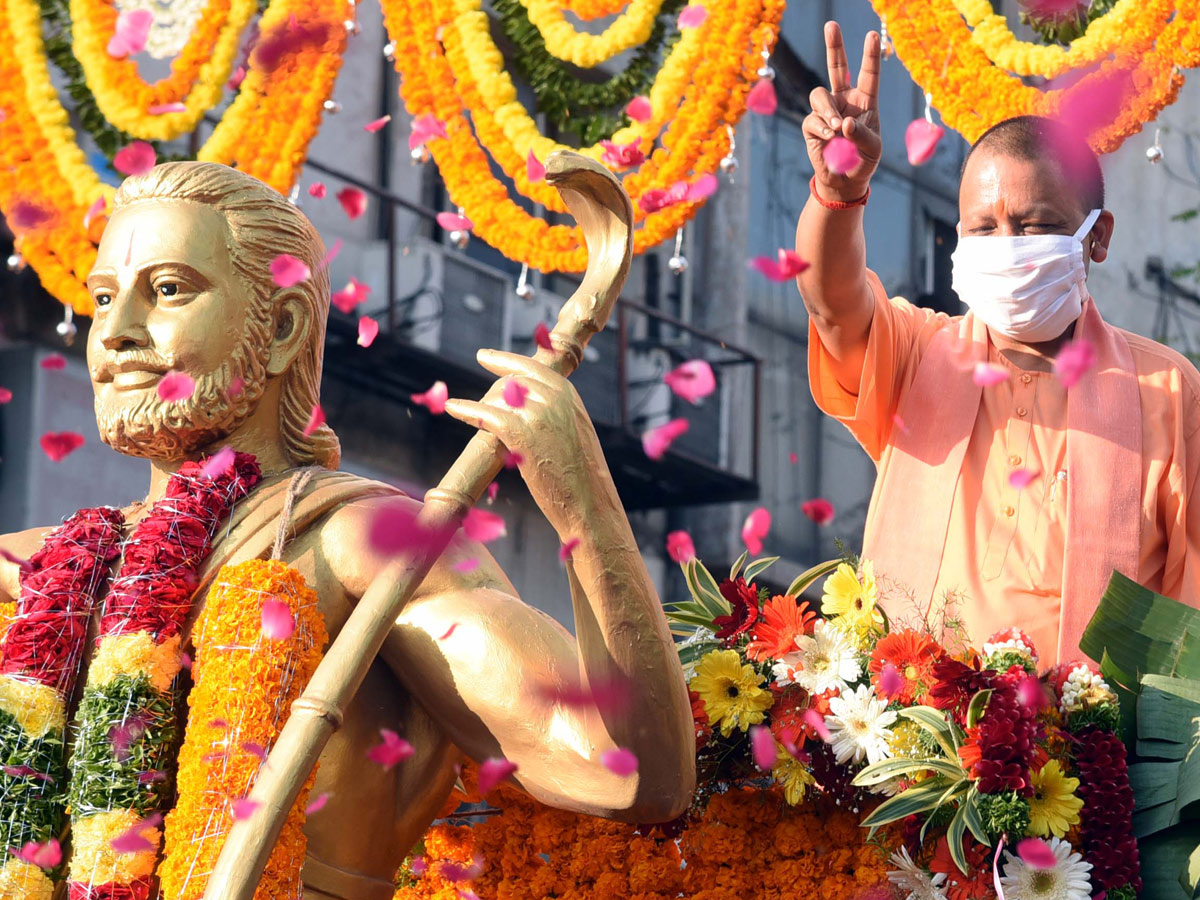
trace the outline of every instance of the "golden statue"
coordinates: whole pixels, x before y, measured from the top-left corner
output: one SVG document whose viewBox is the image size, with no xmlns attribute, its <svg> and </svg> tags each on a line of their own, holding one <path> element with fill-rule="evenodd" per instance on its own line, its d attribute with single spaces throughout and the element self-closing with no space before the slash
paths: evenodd
<svg viewBox="0 0 1200 900">
<path fill-rule="evenodd" d="M 530 390 L 523 408 L 507 407 L 494 390 L 483 402 L 453 401 L 446 412 L 492 434 L 524 460 L 519 467 L 533 496 L 562 541 L 579 541 L 567 564 L 576 618 L 576 636 L 525 603 L 487 551 L 458 534 L 412 595 L 322 754 L 316 791 L 329 794 L 327 806 L 307 821 L 308 853 L 303 875 L 305 898 L 391 900 L 395 872 L 455 785 L 457 760 L 503 756 L 519 766 L 515 778 L 534 798 L 559 807 L 634 822 L 666 821 L 686 809 L 694 786 L 693 724 L 684 679 L 664 615 L 623 510 L 587 413 L 570 382 L 541 362 L 509 353 L 481 350 L 478 361 L 493 374 L 517 379 Z M 127 534 L 164 493 L 168 477 L 183 464 L 229 446 L 256 456 L 265 479 L 234 511 L 206 563 L 198 590 L 203 593 L 222 565 L 268 555 L 295 470 L 321 466 L 291 510 L 293 536 L 282 555 L 318 593 L 329 632 L 335 638 L 363 593 L 395 575 L 391 560 L 371 550 L 368 531 L 383 505 L 422 505 L 386 485 L 338 472 L 339 442 L 327 425 L 304 435 L 319 389 L 330 288 L 321 238 L 305 216 L 267 185 L 221 164 L 167 163 L 122 184 L 87 284 L 97 308 L 87 347 L 99 433 L 113 449 L 149 461 L 149 494 L 125 509 Z M 553 699 L 587 684 L 632 684 L 628 702 L 614 709 Z M 399 731 L 415 748 L 414 756 L 389 771 L 366 761 L 383 728 Z M 282 252 L 305 261 L 313 275 L 290 288 L 276 287 L 268 266 Z M 197 384 L 189 400 L 165 404 L 155 388 L 167 372 L 187 372 Z M 35 552 L 49 528 L 0 536 L 0 548 L 21 559 Z M 603 752 L 628 747 L 641 760 L 636 777 L 617 776 L 600 763 Z M 602 200 L 583 189 L 580 220 L 586 230 L 604 227 Z M 0 561 L 0 602 L 18 597 L 18 565 Z M 618 291 L 628 257 L 598 264 Z M 471 557 L 480 565 L 465 573 L 454 566 Z"/>
</svg>

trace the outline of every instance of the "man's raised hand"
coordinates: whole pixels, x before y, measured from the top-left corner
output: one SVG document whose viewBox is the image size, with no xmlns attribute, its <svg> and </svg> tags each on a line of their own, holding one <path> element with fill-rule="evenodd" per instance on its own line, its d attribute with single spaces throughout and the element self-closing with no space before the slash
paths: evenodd
<svg viewBox="0 0 1200 900">
<path fill-rule="evenodd" d="M 825 33 L 830 88 L 817 87 L 809 94 L 812 111 L 803 122 L 803 132 L 821 196 L 826 199 L 847 202 L 863 197 L 881 157 L 882 148 L 878 107 L 878 93 L 882 42 L 876 32 L 868 32 L 864 44 L 863 59 L 856 86 L 851 86 L 849 66 L 840 28 L 836 22 L 826 22 Z M 838 135 L 850 140 L 856 147 L 861 161 L 849 171 L 839 174 L 831 171 L 825 159 L 825 147 Z"/>
</svg>

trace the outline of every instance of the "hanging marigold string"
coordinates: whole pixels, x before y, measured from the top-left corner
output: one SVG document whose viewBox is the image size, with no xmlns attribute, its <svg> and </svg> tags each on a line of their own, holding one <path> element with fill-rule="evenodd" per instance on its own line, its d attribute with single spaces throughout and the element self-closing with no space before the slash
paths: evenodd
<svg viewBox="0 0 1200 900">
<path fill-rule="evenodd" d="M 173 62 L 170 75 L 151 85 L 144 81 L 133 58 L 113 58 L 107 48 L 116 28 L 118 10 L 110 3 L 99 0 L 70 0 L 74 52 L 83 69 L 88 86 L 107 122 L 143 140 L 168 140 L 193 131 L 202 116 L 219 102 L 234 65 L 242 32 L 257 10 L 257 0 L 209 0 L 187 44 Z M 185 109 L 177 111 L 163 108 L 182 103 Z"/>
<path fill-rule="evenodd" d="M 562 0 L 560 6 L 585 21 L 589 21 L 617 14 L 629 5 L 629 0 Z"/>
<path fill-rule="evenodd" d="M 1023 114 L 1056 116 L 1081 98 L 1120 97 L 1111 114 L 1087 123 L 1089 144 L 1099 153 L 1111 152 L 1176 99 L 1184 80 L 1182 68 L 1200 66 L 1200 11 L 1195 3 L 1175 1 L 1170 19 L 1163 25 L 1163 4 L 1157 1 L 1123 4 L 1089 24 L 1087 33 L 1071 45 L 1060 64 L 1055 48 L 1019 47 L 1000 35 L 988 0 L 933 0 L 919 5 L 897 0 L 873 0 L 876 11 L 886 22 L 897 53 L 916 82 L 930 94 L 945 123 L 972 141 L 1002 119 Z M 1024 84 L 1019 74 L 1063 74 L 1082 72 L 1069 87 L 1045 89 Z M 981 23 L 984 33 L 976 37 L 958 9 L 962 8 L 970 21 Z M 1063 66 L 1083 66 L 1087 59 L 1094 63 L 1082 70 Z M 1012 64 L 1017 75 L 1005 67 Z"/>
<path fill-rule="evenodd" d="M 584 68 L 592 68 L 646 41 L 663 4 L 663 0 L 632 0 L 628 8 L 600 34 L 579 32 L 566 20 L 560 7 L 552 0 L 519 0 L 527 9 L 530 22 L 537 28 L 545 42 L 547 50 L 556 58 Z"/>
</svg>

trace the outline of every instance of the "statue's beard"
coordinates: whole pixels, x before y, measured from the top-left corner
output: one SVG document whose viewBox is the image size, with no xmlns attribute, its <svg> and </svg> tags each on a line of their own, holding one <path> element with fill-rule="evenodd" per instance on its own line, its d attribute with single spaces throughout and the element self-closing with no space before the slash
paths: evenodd
<svg viewBox="0 0 1200 900">
<path fill-rule="evenodd" d="M 170 461 L 185 459 L 231 435 L 245 422 L 255 409 L 266 388 L 265 354 L 255 353 L 250 341 L 243 340 L 228 360 L 216 370 L 196 378 L 196 387 L 191 397 L 177 402 L 164 402 L 152 390 L 136 402 L 123 404 L 103 402 L 98 395 L 95 402 L 97 424 L 102 440 L 116 451 L 128 455 Z"/>
</svg>

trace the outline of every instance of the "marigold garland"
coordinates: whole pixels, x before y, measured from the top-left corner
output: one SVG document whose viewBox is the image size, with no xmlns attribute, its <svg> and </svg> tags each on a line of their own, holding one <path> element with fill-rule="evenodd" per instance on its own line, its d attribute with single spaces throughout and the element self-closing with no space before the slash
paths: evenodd
<svg viewBox="0 0 1200 900">
<path fill-rule="evenodd" d="M 93 0 L 70 0 L 74 52 L 82 67 L 100 111 L 110 123 L 136 137 L 147 140 L 168 140 L 193 131 L 202 116 L 219 102 L 236 59 L 241 34 L 257 10 L 257 0 L 209 0 L 186 46 L 172 62 L 170 75 L 149 86 L 141 76 L 133 58 L 113 58 L 106 49 L 115 29 L 119 11 L 110 3 Z M 154 113 L 153 108 L 183 102 L 186 111 Z"/>
<path fill-rule="evenodd" d="M 584 21 L 590 21 L 619 13 L 629 4 L 629 0 L 562 0 L 561 4 L 562 8 L 571 12 Z"/>
<path fill-rule="evenodd" d="M 537 28 L 545 42 L 547 50 L 556 58 L 583 68 L 592 68 L 646 41 L 663 4 L 663 0 L 632 0 L 626 10 L 600 34 L 579 32 L 568 22 L 554 0 L 519 0 L 527 9 L 530 22 Z"/>
<path fill-rule="evenodd" d="M 298 698 L 319 663 L 328 638 L 316 596 L 298 572 L 280 561 L 253 560 L 220 570 L 193 632 L 196 651 L 187 732 L 178 763 L 179 800 L 166 819 L 165 859 L 159 869 L 165 896 L 178 900 L 201 898 L 232 820 L 231 803 L 247 794 L 263 764 L 256 749 L 269 750 L 285 723 L 293 701 Z M 254 896 L 261 899 L 299 896 L 300 873 L 307 847 L 303 831 L 308 794 L 315 779 L 314 769 L 289 815 Z M 285 640 L 271 640 L 262 636 L 261 607 L 266 598 L 287 603 L 296 621 L 295 632 Z"/>
<path fill-rule="evenodd" d="M 898 0 L 872 0 L 877 13 L 886 20 L 897 52 L 915 81 L 931 94 L 943 120 L 971 142 L 1002 119 L 1022 114 L 1057 115 L 1064 106 L 1086 92 L 1122 96 L 1122 103 L 1112 120 L 1094 125 L 1087 139 L 1098 153 L 1109 153 L 1175 100 L 1184 79 L 1180 68 L 1200 65 L 1200 12 L 1194 3 L 1176 3 L 1173 16 L 1151 45 L 1138 52 L 1127 52 L 1123 47 L 1101 61 L 1068 88 L 1048 90 L 1027 86 L 1016 76 L 993 63 L 954 5 L 955 0 L 933 0 L 919 5 Z M 1096 28 L 1093 47 L 1112 39 L 1105 36 L 1126 22 L 1137 34 L 1130 46 L 1141 47 L 1158 11 L 1158 3 L 1145 3 L 1135 27 L 1127 19 L 1105 24 L 1112 12 L 1090 23 L 1089 32 Z M 978 6 L 970 8 L 973 18 L 984 11 Z"/>
</svg>

